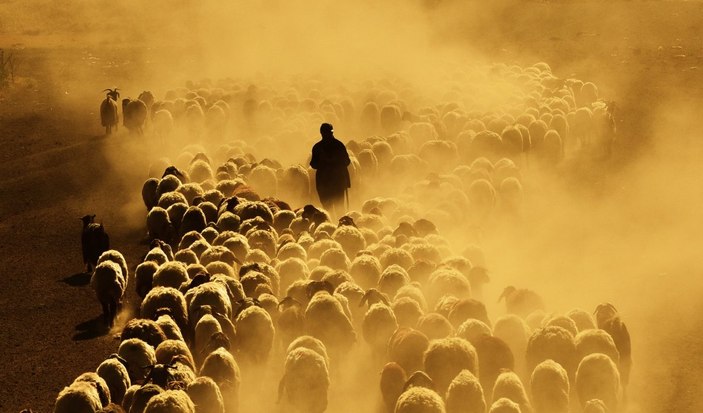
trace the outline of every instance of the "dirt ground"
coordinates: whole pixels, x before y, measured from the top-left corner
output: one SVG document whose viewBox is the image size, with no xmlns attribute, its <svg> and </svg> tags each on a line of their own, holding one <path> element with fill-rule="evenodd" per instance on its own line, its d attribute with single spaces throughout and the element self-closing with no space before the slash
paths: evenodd
<svg viewBox="0 0 703 413">
<path fill-rule="evenodd" d="M 20 63 L 15 84 L 0 92 L 0 350 L 0 412 L 17 412 L 30 406 L 36 412 L 51 412 L 57 393 L 81 372 L 93 370 L 106 356 L 117 350 L 114 332 L 100 331 L 97 317 L 101 311 L 82 271 L 79 217 L 94 212 L 109 230 L 112 246 L 124 252 L 133 268 L 147 248 L 141 242 L 145 228 L 131 202 L 137 198 L 148 166 L 128 162 L 114 166 L 105 154 L 131 150 L 126 134 L 104 138 L 96 112 L 101 98 L 99 91 L 82 89 L 81 84 L 137 84 L 132 69 L 145 65 L 143 52 L 133 59 L 129 48 L 99 50 L 33 34 L 0 34 L 0 47 L 13 48 Z M 537 22 L 517 19 L 511 30 L 501 41 L 494 39 L 484 50 L 493 60 L 529 64 L 537 57 L 551 65 L 554 71 L 593 81 L 618 102 L 618 127 L 621 132 L 614 171 L 625 170 L 639 159 L 648 159 L 650 143 L 656 137 L 654 123 L 668 120 L 656 117 L 659 103 L 675 101 L 684 108 L 703 108 L 703 46 L 700 29 L 703 19 L 700 2 L 579 2 L 566 4 L 525 3 L 544 17 L 537 32 L 529 29 Z M 633 348 L 649 348 L 636 358 L 631 411 L 654 412 L 691 412 L 703 409 L 701 393 L 703 337 L 703 301 L 690 298 L 678 301 L 673 291 L 692 289 L 700 292 L 701 260 L 682 263 L 662 285 L 650 285 L 664 294 L 653 309 L 643 296 L 642 314 L 657 313 L 669 316 L 632 323 Z M 618 17 L 630 16 L 633 11 L 643 17 L 618 25 Z M 90 64 L 90 56 L 122 64 Z M 451 40 L 459 45 L 470 33 L 456 33 Z M 78 77 L 68 69 L 81 62 L 85 65 Z M 677 123 L 700 130 L 700 120 Z M 615 178 L 607 183 L 604 196 L 618 184 Z M 569 20 L 572 24 L 549 26 L 556 20 Z M 688 271 L 687 277 L 677 280 L 681 267 Z M 131 288 L 127 308 L 135 301 Z M 654 24 L 664 35 L 652 34 Z M 691 222 L 691 229 L 701 228 L 699 223 Z M 695 194 L 701 196 L 699 179 Z M 649 363 L 648 357 L 656 358 L 657 364 Z M 699 235 L 687 241 L 698 242 Z"/>
</svg>

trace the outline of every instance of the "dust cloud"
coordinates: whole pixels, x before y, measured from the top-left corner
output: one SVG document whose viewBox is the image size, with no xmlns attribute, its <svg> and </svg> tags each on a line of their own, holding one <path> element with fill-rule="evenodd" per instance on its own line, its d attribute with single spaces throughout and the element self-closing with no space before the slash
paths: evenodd
<svg viewBox="0 0 703 413">
<path fill-rule="evenodd" d="M 700 217 L 703 146 L 697 136 L 697 100 L 686 99 L 686 91 L 672 87 L 664 92 L 651 73 L 593 70 L 605 53 L 622 52 L 624 36 L 633 26 L 610 17 L 589 26 L 594 32 L 610 25 L 620 26 L 610 43 L 604 34 L 596 52 L 566 50 L 580 40 L 591 46 L 588 30 L 570 38 L 566 37 L 568 19 L 544 13 L 550 5 L 532 4 L 535 14 L 525 13 L 528 2 L 459 2 L 286 1 L 198 2 L 156 0 L 104 2 L 99 7 L 83 1 L 41 2 L 30 12 L 19 0 L 0 6 L 3 14 L 16 16 L 2 23 L 8 31 L 32 27 L 25 35 L 79 39 L 77 46 L 85 50 L 55 73 L 55 81 L 74 93 L 64 101 L 81 109 L 100 104 L 94 92 L 116 85 L 132 98 L 148 88 L 160 99 L 192 80 L 195 88 L 217 86 L 220 79 L 230 79 L 244 96 L 267 97 L 294 88 L 299 97 L 338 101 L 346 94 L 354 95 L 357 115 L 362 110 L 359 103 L 388 86 L 399 92 L 386 100 L 404 99 L 408 112 L 445 103 L 460 94 L 462 101 L 481 111 L 495 110 L 519 90 L 509 83 L 494 82 L 485 68 L 496 62 L 524 66 L 544 60 L 558 78 L 590 74 L 605 98 L 620 101 L 615 156 L 599 161 L 573 155 L 557 171 L 545 172 L 525 166 L 521 172 L 526 194 L 520 218 L 509 221 L 498 215 L 478 233 L 466 227 L 439 226 L 455 253 L 461 253 L 469 242 L 483 247 L 491 280 L 484 290 L 485 303 L 493 320 L 506 311 L 495 301 L 507 284 L 532 289 L 544 297 L 549 312 L 564 313 L 576 307 L 591 311 L 602 301 L 615 304 L 631 332 L 633 352 L 633 373 L 628 394 L 629 412 L 677 411 L 675 407 L 700 405 L 699 395 L 686 394 L 703 377 L 694 365 L 701 347 L 701 283 L 700 250 L 703 240 L 703 221 Z M 139 191 L 151 168 L 181 162 L 186 138 L 131 140 L 125 132 L 121 143 L 107 148 L 113 166 L 134 189 L 122 207 L 126 225 L 143 226 L 145 214 Z M 296 163 L 306 165 L 308 149 L 316 139 L 319 121 L 288 128 L 286 122 L 301 119 L 298 112 L 267 111 L 278 116 L 278 123 L 264 117 L 256 127 L 238 118 L 240 128 L 229 137 L 246 141 L 257 158 L 279 159 L 284 166 Z M 346 367 L 335 372 L 329 412 L 371 411 L 377 406 L 378 370 L 361 344 Z M 274 357 L 258 383 L 243 383 L 243 406 L 251 411 L 273 400 L 282 362 Z M 352 207 L 358 209 L 369 196 L 401 196 L 400 178 L 389 174 L 353 196 Z M 335 127 L 339 139 L 360 141 L 383 131 L 366 129 L 354 119 L 339 121 Z M 202 149 L 220 162 L 227 159 L 218 151 L 226 140 L 205 138 L 187 153 Z M 551 33 L 560 39 L 555 52 L 539 50 Z M 634 93 L 643 86 L 656 95 Z M 470 88 L 456 88 L 469 79 Z"/>
</svg>

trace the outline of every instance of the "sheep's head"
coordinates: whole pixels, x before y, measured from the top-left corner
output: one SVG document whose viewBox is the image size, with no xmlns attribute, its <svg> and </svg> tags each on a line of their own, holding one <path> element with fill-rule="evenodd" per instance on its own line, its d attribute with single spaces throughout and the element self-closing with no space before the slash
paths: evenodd
<svg viewBox="0 0 703 413">
<path fill-rule="evenodd" d="M 347 226 L 357 227 L 353 220 L 350 216 L 345 215 L 340 218 L 338 223 L 338 227 Z"/>
<path fill-rule="evenodd" d="M 413 387 L 423 387 L 432 390 L 436 390 L 433 381 L 425 372 L 421 371 L 416 371 L 409 377 L 404 386 L 403 391 L 404 392 Z"/>
<path fill-rule="evenodd" d="M 516 287 L 512 286 L 507 286 L 503 291 L 500 296 L 499 295 L 498 302 L 499 302 L 503 299 L 508 300 L 510 296 L 516 292 L 517 291 Z"/>
<path fill-rule="evenodd" d="M 113 89 L 107 89 L 103 90 L 103 92 L 107 92 L 106 95 L 106 96 L 114 101 L 117 101 L 118 100 L 120 95 L 118 87 Z"/>
<path fill-rule="evenodd" d="M 83 225 L 83 227 L 86 227 L 90 224 L 95 222 L 94 221 L 96 215 L 94 214 L 92 215 L 86 215 L 79 219 L 82 221 Z"/>
<path fill-rule="evenodd" d="M 312 298 L 317 292 L 324 291 L 328 292 L 331 296 L 334 292 L 334 286 L 330 282 L 326 281 L 312 281 L 307 284 L 306 289 L 306 294 L 309 299 L 313 299 Z"/>
<path fill-rule="evenodd" d="M 176 167 L 172 165 L 166 168 L 162 176 L 162 178 L 163 178 L 169 175 L 173 175 L 174 176 L 183 182 L 185 181 L 185 177 L 183 173 Z"/>
<path fill-rule="evenodd" d="M 176 364 L 173 360 L 168 364 L 158 364 L 154 365 L 144 366 L 145 369 L 148 369 L 148 374 L 144 380 L 144 384 L 152 383 L 157 385 L 163 388 L 166 388 L 170 382 L 174 380 L 175 378 L 171 371 L 177 370 Z"/>
<path fill-rule="evenodd" d="M 203 348 L 202 355 L 206 356 L 219 348 L 223 348 L 229 351 L 231 347 L 230 341 L 224 333 L 220 332 L 217 332 L 212 334 L 206 346 Z"/>
<path fill-rule="evenodd" d="M 598 327 L 599 326 L 603 325 L 606 321 L 618 315 L 617 309 L 610 303 L 602 303 L 597 306 L 594 312 L 596 319 Z"/>
<path fill-rule="evenodd" d="M 401 222 L 398 226 L 394 231 L 392 235 L 394 236 L 403 235 L 409 238 L 410 237 L 416 237 L 417 235 L 417 231 L 413 228 L 411 224 L 407 222 Z"/>
<path fill-rule="evenodd" d="M 370 288 L 372 289 L 367 290 L 361 299 L 359 303 L 359 307 L 363 307 L 366 303 L 370 306 L 377 303 L 382 303 L 386 305 L 386 306 L 390 306 L 390 301 L 386 294 L 383 293 L 374 288 Z"/>
<path fill-rule="evenodd" d="M 283 308 L 282 312 L 289 308 L 293 308 L 292 307 L 300 309 L 303 307 L 301 303 L 293 297 L 287 296 L 281 300 L 278 304 L 278 308 Z"/>
<path fill-rule="evenodd" d="M 236 319 L 241 312 L 250 307 L 256 306 L 263 308 L 261 304 L 258 299 L 246 297 L 246 298 L 236 301 L 237 308 L 233 315 L 233 319 Z"/>
<path fill-rule="evenodd" d="M 121 363 L 126 369 L 129 369 L 128 362 L 123 358 L 117 354 L 115 352 L 108 357 L 108 359 L 115 359 Z"/>
</svg>

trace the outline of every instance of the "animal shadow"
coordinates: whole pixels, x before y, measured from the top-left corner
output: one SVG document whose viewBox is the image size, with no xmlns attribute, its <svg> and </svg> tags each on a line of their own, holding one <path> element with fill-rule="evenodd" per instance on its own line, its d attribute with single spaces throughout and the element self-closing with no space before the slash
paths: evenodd
<svg viewBox="0 0 703 413">
<path fill-rule="evenodd" d="M 76 287 L 88 285 L 90 283 L 91 273 L 81 272 L 62 279 L 60 281 L 70 286 Z"/>
<path fill-rule="evenodd" d="M 98 316 L 92 319 L 88 320 L 76 325 L 75 330 L 79 331 L 72 337 L 72 341 L 80 341 L 93 339 L 107 334 L 111 330 L 105 323 L 102 315 L 98 315 Z"/>
</svg>

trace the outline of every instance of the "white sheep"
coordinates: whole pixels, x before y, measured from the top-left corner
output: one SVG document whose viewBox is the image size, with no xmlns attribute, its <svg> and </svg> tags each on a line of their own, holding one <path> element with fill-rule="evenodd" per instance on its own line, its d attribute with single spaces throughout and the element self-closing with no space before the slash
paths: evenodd
<svg viewBox="0 0 703 413">
<path fill-rule="evenodd" d="M 122 271 L 119 264 L 111 261 L 104 261 L 97 265 L 91 277 L 90 283 L 102 307 L 103 313 L 103 317 L 105 324 L 111 327 L 113 324 L 121 305 L 123 296 L 127 285 L 127 280 Z"/>
<path fill-rule="evenodd" d="M 479 366 L 478 357 L 475 348 L 466 340 L 456 337 L 452 337 L 431 341 L 429 347 L 424 354 L 424 371 L 431 377 L 435 384 L 437 389 L 441 394 L 445 394 L 452 379 L 465 368 L 477 377 L 479 373 Z"/>
<path fill-rule="evenodd" d="M 483 390 L 477 378 L 468 370 L 462 370 L 451 382 L 448 388 L 445 399 L 447 413 L 484 413 L 486 410 L 486 402 Z"/>
<path fill-rule="evenodd" d="M 538 364 L 547 359 L 551 359 L 562 365 L 572 379 L 578 364 L 576 348 L 573 337 L 568 331 L 561 327 L 555 326 L 549 326 L 537 330 L 533 333 L 528 342 L 526 350 L 526 359 L 528 372 L 533 370 Z"/>
<path fill-rule="evenodd" d="M 536 366 L 531 375 L 530 386 L 531 399 L 536 412 L 555 413 L 567 413 L 569 410 L 569 398 L 570 390 L 569 379 L 566 371 L 561 365 L 550 359 L 542 362 Z"/>
<path fill-rule="evenodd" d="M 235 328 L 237 332 L 236 344 L 236 348 L 243 360 L 258 364 L 266 361 L 273 345 L 274 335 L 274 328 L 272 319 L 268 312 L 262 308 L 257 306 L 252 306 L 245 309 L 236 316 L 235 324 Z"/>
<path fill-rule="evenodd" d="M 388 357 L 390 361 L 398 364 L 405 372 L 415 372 L 423 369 L 423 361 L 424 353 L 429 346 L 430 340 L 420 331 L 405 327 L 401 327 L 394 332 L 388 341 L 387 347 Z"/>
<path fill-rule="evenodd" d="M 500 398 L 493 403 L 489 409 L 488 413 L 522 413 L 521 409 L 519 404 L 507 398 Z"/>
<path fill-rule="evenodd" d="M 144 410 L 144 413 L 196 413 L 195 406 L 186 393 L 182 390 L 167 390 L 152 397 L 149 401 Z"/>
<path fill-rule="evenodd" d="M 193 382 L 189 383 L 186 389 L 187 394 L 193 402 L 196 408 L 196 413 L 202 412 L 213 413 L 225 413 L 224 399 L 220 390 L 216 383 L 210 378 L 205 376 L 196 378 Z"/>
<path fill-rule="evenodd" d="M 156 361 L 155 351 L 153 347 L 142 340 L 137 338 L 131 338 L 121 342 L 117 354 L 127 362 L 128 370 L 131 382 L 136 383 L 141 382 L 148 375 L 147 366 L 155 365 Z"/>
<path fill-rule="evenodd" d="M 239 399 L 239 391 L 241 383 L 241 375 L 239 366 L 232 355 L 224 347 L 219 347 L 208 355 L 205 359 L 199 371 L 199 376 L 207 376 L 214 380 L 220 388 L 225 402 L 226 411 L 238 411 Z"/>
<path fill-rule="evenodd" d="M 395 315 L 390 307 L 383 303 L 376 303 L 370 306 L 364 317 L 362 324 L 362 330 L 364 339 L 371 348 L 372 352 L 379 356 L 385 353 L 388 341 L 398 327 L 398 324 Z"/>
<path fill-rule="evenodd" d="M 84 382 L 74 382 L 69 386 L 65 387 L 59 394 L 54 405 L 53 413 L 91 413 L 100 411 L 103 406 L 101 402 L 96 384 L 83 381 Z"/>
<path fill-rule="evenodd" d="M 161 265 L 153 275 L 152 284 L 153 287 L 166 287 L 179 288 L 181 284 L 190 281 L 185 265 L 178 261 L 171 261 Z"/>
<path fill-rule="evenodd" d="M 338 299 L 331 295 L 323 292 L 318 292 L 309 302 L 305 311 L 305 329 L 308 334 L 319 339 L 324 343 L 326 348 L 334 355 L 343 355 L 353 346 L 356 341 L 356 334 L 350 320 L 346 314 L 342 305 Z"/>
<path fill-rule="evenodd" d="M 121 403 L 127 390 L 131 386 L 131 382 L 127 368 L 119 357 L 114 355 L 103 361 L 97 368 L 96 373 L 104 379 L 108 387 L 112 402 L 117 403 Z"/>
<path fill-rule="evenodd" d="M 621 396 L 621 392 L 620 375 L 616 365 L 611 358 L 604 354 L 598 353 L 594 353 L 585 357 L 580 363 L 576 372 L 575 387 L 581 406 L 584 407 L 589 400 L 598 399 L 602 401 L 607 406 L 609 411 L 617 411 Z"/>
<path fill-rule="evenodd" d="M 316 413 L 324 412 L 327 408 L 328 400 L 328 390 L 330 382 L 327 362 L 324 357 L 313 350 L 306 347 L 298 347 L 289 351 L 286 357 L 283 376 L 280 381 L 278 391 L 278 399 L 280 403 L 285 394 L 285 401 L 292 407 L 293 411 Z"/>
<path fill-rule="evenodd" d="M 446 411 L 442 397 L 434 391 L 424 387 L 419 387 L 415 386 L 410 388 L 402 393 L 398 398 L 395 408 L 394 413 L 445 413 Z"/>
<path fill-rule="evenodd" d="M 140 309 L 140 315 L 142 318 L 153 319 L 157 318 L 157 314 L 163 309 L 167 309 L 169 314 L 178 326 L 181 333 L 188 331 L 188 313 L 185 299 L 182 293 L 175 288 L 167 287 L 156 287 L 149 291 L 149 292 L 142 302 Z"/>
<path fill-rule="evenodd" d="M 175 339 L 167 339 L 160 344 L 156 349 L 155 354 L 157 364 L 161 364 L 166 365 L 170 364 L 173 359 L 176 358 L 182 363 L 189 367 L 191 370 L 195 370 L 195 363 L 191 352 L 187 344 L 183 340 Z"/>
<path fill-rule="evenodd" d="M 523 413 L 530 413 L 532 409 L 524 387 L 520 379 L 517 374 L 511 371 L 505 371 L 498 376 L 492 390 L 492 400 L 498 400 L 504 398 L 508 399 L 519 405 L 519 411 Z"/>
</svg>

